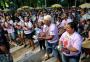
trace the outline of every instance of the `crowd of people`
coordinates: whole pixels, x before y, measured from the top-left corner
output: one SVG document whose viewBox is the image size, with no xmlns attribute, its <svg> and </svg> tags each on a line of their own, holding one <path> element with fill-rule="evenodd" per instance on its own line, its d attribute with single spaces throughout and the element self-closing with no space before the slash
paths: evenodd
<svg viewBox="0 0 90 62">
<path fill-rule="evenodd" d="M 38 40 L 38 42 L 40 46 L 40 50 L 44 49 L 46 52 L 44 58 L 44 60 L 46 60 L 50 58 L 50 52 L 57 60 L 57 62 L 79 62 L 80 54 L 82 50 L 81 49 L 82 45 L 82 41 L 84 41 L 86 39 L 90 40 L 90 19 L 85 19 L 84 20 L 83 15 L 87 14 L 90 15 L 90 11 L 89 9 L 73 8 L 69 8 L 53 9 L 49 8 L 49 9 L 38 10 L 24 11 L 26 10 L 21 11 L 17 11 L 13 14 L 9 13 L 0 12 L 0 61 L 5 62 L 13 62 L 13 60 L 10 53 L 10 45 L 18 46 L 24 45 L 24 47 L 32 47 L 32 52 L 35 48 L 35 45 L 34 40 Z"/>
</svg>

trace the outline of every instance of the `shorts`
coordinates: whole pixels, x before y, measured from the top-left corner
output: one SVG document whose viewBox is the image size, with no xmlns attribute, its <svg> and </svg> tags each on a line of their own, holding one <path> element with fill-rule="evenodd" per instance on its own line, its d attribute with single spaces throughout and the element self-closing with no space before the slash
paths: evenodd
<svg viewBox="0 0 90 62">
<path fill-rule="evenodd" d="M 18 35 L 23 33 L 23 30 L 17 30 L 17 33 Z"/>
<path fill-rule="evenodd" d="M 25 34 L 26 38 L 29 39 L 33 39 L 33 35 L 35 35 L 35 31 L 33 31 L 29 34 Z"/>
<path fill-rule="evenodd" d="M 9 33 L 9 39 L 14 40 L 16 39 L 16 36 L 14 32 L 13 33 Z"/>
</svg>

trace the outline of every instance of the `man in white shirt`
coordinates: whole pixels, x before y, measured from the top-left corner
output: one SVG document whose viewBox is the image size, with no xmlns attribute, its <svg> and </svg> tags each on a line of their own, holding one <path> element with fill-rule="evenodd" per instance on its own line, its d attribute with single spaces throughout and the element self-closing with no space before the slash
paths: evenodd
<svg viewBox="0 0 90 62">
<path fill-rule="evenodd" d="M 50 55 L 49 57 L 50 48 L 52 51 L 52 53 L 55 58 L 56 56 L 57 61 L 60 62 L 60 61 L 58 57 L 58 53 L 56 49 L 56 47 L 58 44 L 58 29 L 56 25 L 52 23 L 51 24 L 51 19 L 52 19 L 50 15 L 46 15 L 45 17 L 44 15 L 44 24 L 48 26 L 48 29 L 46 33 L 46 36 L 42 37 L 39 38 L 44 39 L 47 41 L 46 45 L 47 53 L 45 54 L 45 58 L 46 60 L 49 59 Z"/>
</svg>

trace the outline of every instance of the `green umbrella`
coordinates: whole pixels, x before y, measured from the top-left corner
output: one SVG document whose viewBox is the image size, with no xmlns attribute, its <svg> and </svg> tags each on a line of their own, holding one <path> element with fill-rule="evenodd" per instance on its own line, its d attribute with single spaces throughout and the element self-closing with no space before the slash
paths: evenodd
<svg viewBox="0 0 90 62">
<path fill-rule="evenodd" d="M 90 14 L 84 14 L 82 17 L 82 19 L 86 19 L 84 20 L 90 19 Z"/>
<path fill-rule="evenodd" d="M 28 9 L 30 7 L 28 6 L 23 6 L 20 8 L 24 9 Z"/>
<path fill-rule="evenodd" d="M 59 4 L 55 4 L 50 7 L 55 8 L 61 8 L 63 6 Z"/>
<path fill-rule="evenodd" d="M 36 9 L 42 9 L 42 7 L 36 7 Z"/>
<path fill-rule="evenodd" d="M 90 8 L 90 3 L 85 3 L 83 4 L 82 4 L 78 7 L 83 8 Z"/>
<path fill-rule="evenodd" d="M 17 11 L 24 10 L 22 8 L 18 8 Z"/>
<path fill-rule="evenodd" d="M 8 12 L 12 10 L 6 8 L 7 9 L 2 10 L 5 12 Z"/>
</svg>

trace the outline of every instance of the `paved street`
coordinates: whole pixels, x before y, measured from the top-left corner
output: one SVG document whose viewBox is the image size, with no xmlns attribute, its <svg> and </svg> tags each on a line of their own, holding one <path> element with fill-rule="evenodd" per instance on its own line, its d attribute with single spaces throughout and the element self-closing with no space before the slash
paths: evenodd
<svg viewBox="0 0 90 62">
<path fill-rule="evenodd" d="M 56 59 L 53 57 L 46 61 L 42 61 L 42 57 L 44 56 L 45 51 L 42 50 L 41 52 L 38 46 L 33 52 L 31 49 L 32 48 L 22 48 L 18 50 L 17 51 L 12 53 L 14 60 L 14 62 L 55 62 Z M 90 57 L 86 59 L 85 59 L 82 61 L 79 62 L 90 62 Z"/>
<path fill-rule="evenodd" d="M 36 47 L 34 51 L 30 50 L 33 48 L 29 47 L 31 48 L 28 47 L 24 48 L 24 45 L 20 46 L 17 46 L 11 49 L 11 52 L 13 56 L 14 60 L 14 62 L 55 62 L 56 59 L 53 57 L 46 61 L 41 61 L 43 60 L 42 57 L 44 56 L 45 52 L 44 50 L 40 51 L 39 46 L 36 42 Z M 90 62 L 90 56 L 89 58 L 85 59 L 82 61 L 79 62 Z M 82 56 L 84 56 L 83 54 Z"/>
<path fill-rule="evenodd" d="M 38 45 L 37 47 L 33 52 L 30 47 L 29 49 L 28 47 L 26 48 L 23 47 L 12 53 L 14 60 L 14 62 L 42 62 L 43 58 L 42 60 L 42 58 L 44 55 L 45 51 L 43 49 L 41 52 Z M 43 62 L 55 62 L 55 58 L 54 57 L 52 58 L 48 59 L 50 60 L 44 61 Z"/>
</svg>

